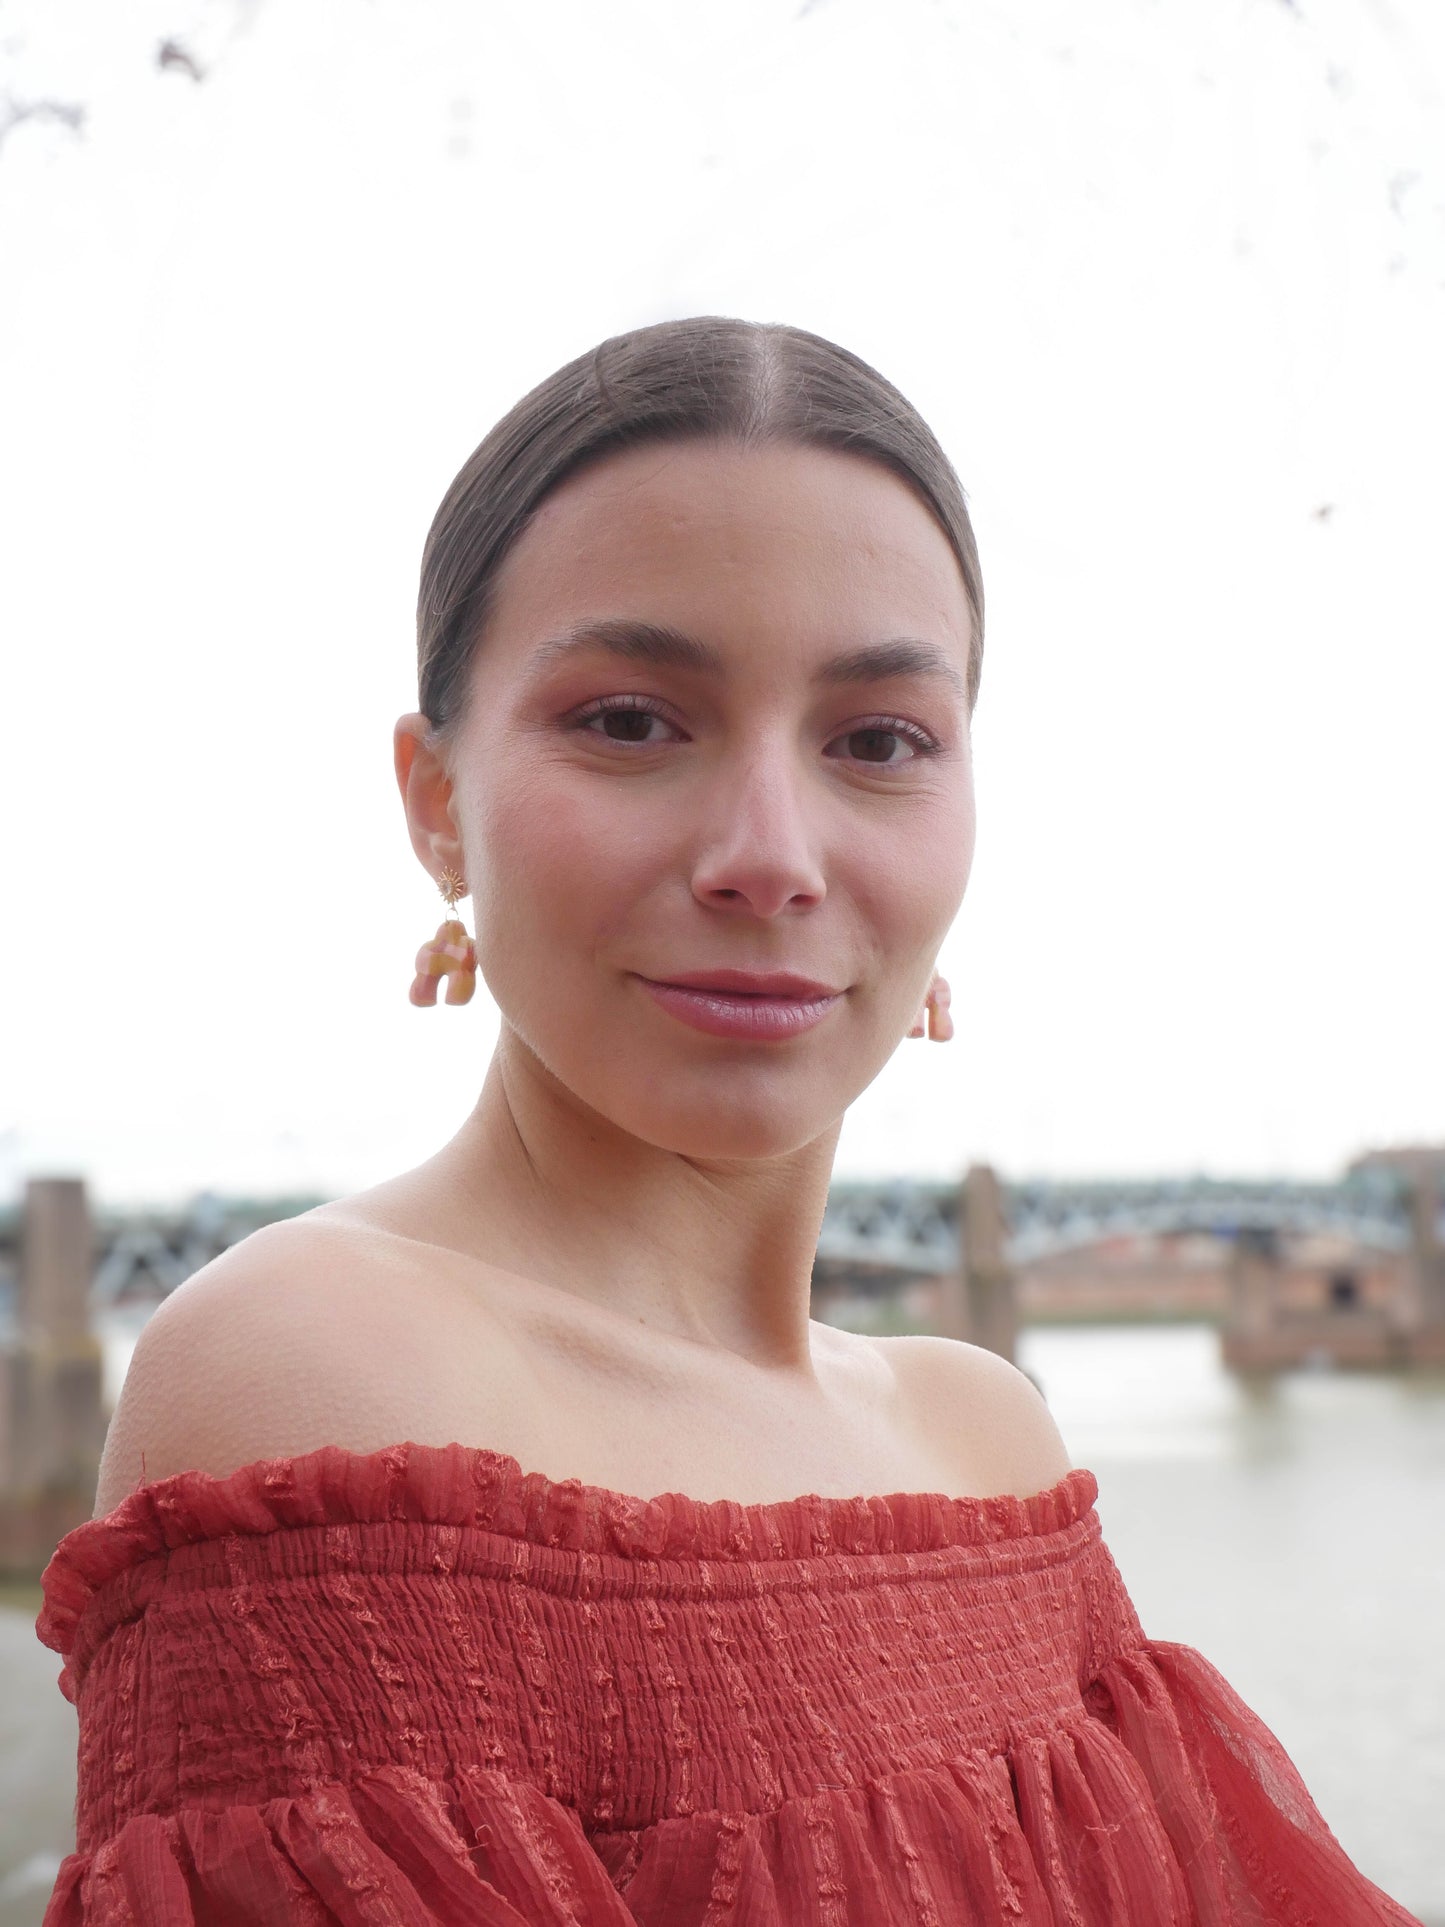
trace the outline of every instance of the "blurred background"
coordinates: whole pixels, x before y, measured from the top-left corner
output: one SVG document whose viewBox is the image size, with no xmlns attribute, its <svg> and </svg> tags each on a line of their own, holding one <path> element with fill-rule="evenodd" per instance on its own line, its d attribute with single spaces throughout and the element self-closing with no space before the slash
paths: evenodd
<svg viewBox="0 0 1445 1927">
<path fill-rule="evenodd" d="M 496 1030 L 484 990 L 464 1011 L 416 1011 L 405 993 L 437 901 L 407 842 L 391 771 L 391 722 L 414 704 L 413 603 L 422 539 L 446 483 L 491 423 L 539 378 L 612 332 L 671 316 L 714 311 L 810 327 L 873 361 L 929 418 L 964 479 L 981 547 L 990 618 L 974 737 L 980 833 L 967 902 L 942 954 L 959 1034 L 947 1051 L 905 1048 L 848 1116 L 815 1275 L 816 1315 L 854 1329 L 948 1331 L 1011 1355 L 1044 1389 L 1076 1461 L 1098 1472 L 1103 1525 L 1150 1634 L 1198 1645 L 1278 1733 L 1358 1866 L 1426 1921 L 1445 1924 L 1445 1043 L 1440 983 L 1445 462 L 1445 9 L 1415 0 L 405 0 L 0 0 L 0 702 L 5 931 L 0 1059 L 0 1927 L 37 1920 L 71 1835 L 76 1721 L 34 1632 L 39 1573 L 60 1534 L 90 1514 L 103 1429 L 143 1319 L 193 1268 L 259 1223 L 378 1180 L 431 1153 L 471 1108 Z"/>
</svg>

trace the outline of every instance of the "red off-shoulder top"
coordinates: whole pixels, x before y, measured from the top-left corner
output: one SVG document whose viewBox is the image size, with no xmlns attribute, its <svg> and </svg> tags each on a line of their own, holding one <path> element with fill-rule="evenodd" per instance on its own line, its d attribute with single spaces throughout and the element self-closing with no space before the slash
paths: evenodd
<svg viewBox="0 0 1445 1927">
<path fill-rule="evenodd" d="M 741 1504 L 668 1494 L 647 1500 L 531 1472 L 492 1449 L 405 1443 L 362 1455 L 334 1447 L 247 1465 L 221 1479 L 189 1471 L 140 1486 L 109 1514 L 69 1532 L 46 1567 L 38 1636 L 65 1658 L 59 1686 L 79 1711 L 76 1850 L 62 1862 L 43 1927 L 521 1927 L 1184 1927 L 1419 1927 L 1344 1855 L 1277 1740 L 1195 1650 L 1145 1638 L 1100 1531 L 1095 1476 L 1081 1468 L 1032 1498 L 913 1494 Z"/>
</svg>

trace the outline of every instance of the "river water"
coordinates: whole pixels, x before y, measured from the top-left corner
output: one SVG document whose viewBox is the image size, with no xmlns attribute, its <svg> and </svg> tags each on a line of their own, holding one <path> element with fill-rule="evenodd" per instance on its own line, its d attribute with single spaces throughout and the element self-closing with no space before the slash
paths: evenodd
<svg viewBox="0 0 1445 1927">
<path fill-rule="evenodd" d="M 1223 1370 L 1213 1327 L 1035 1327 L 1023 1332 L 1018 1361 L 1041 1385 L 1075 1462 L 1096 1472 L 1103 1529 L 1149 1636 L 1193 1644 L 1218 1667 L 1285 1745 L 1328 1823 L 1362 1871 L 1426 1921 L 1445 1923 L 1445 1376 L 1298 1372 L 1253 1387 Z"/>
<path fill-rule="evenodd" d="M 1019 1362 L 1043 1388 L 1075 1462 L 1097 1473 L 1102 1526 L 1148 1634 L 1197 1646 L 1281 1738 L 1328 1822 L 1360 1869 L 1432 1927 L 1445 1927 L 1445 1377 L 1299 1372 L 1253 1389 L 1223 1370 L 1210 1326 L 1031 1327 L 1020 1337 Z M 0 1609 L 0 1927 L 35 1927 L 61 1855 L 73 1845 L 75 1715 L 54 1684 L 60 1661 L 33 1638 L 33 1613 Z M 136 1330 L 133 1317 L 105 1333 L 111 1396 L 123 1377 Z"/>
</svg>

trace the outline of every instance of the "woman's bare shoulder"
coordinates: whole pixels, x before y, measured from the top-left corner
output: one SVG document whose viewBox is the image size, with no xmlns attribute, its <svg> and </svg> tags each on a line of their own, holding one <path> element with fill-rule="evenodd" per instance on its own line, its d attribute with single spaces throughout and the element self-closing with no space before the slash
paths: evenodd
<svg viewBox="0 0 1445 1927">
<path fill-rule="evenodd" d="M 380 1436 L 398 1405 L 398 1389 L 425 1370 L 426 1320 L 418 1317 L 418 1278 L 424 1268 L 398 1243 L 340 1215 L 318 1210 L 261 1227 L 187 1278 L 153 1311 L 139 1337 L 107 1432 L 94 1514 L 102 1517 L 136 1486 L 188 1469 L 219 1477 L 261 1459 L 309 1451 L 329 1441 L 360 1450 L 394 1441 Z"/>
<path fill-rule="evenodd" d="M 898 1374 L 930 1440 L 951 1455 L 958 1468 L 959 1489 L 985 1494 L 1009 1492 L 1024 1496 L 1053 1487 L 1073 1466 L 1057 1425 L 1039 1388 L 1027 1374 L 998 1354 L 965 1341 L 932 1335 L 891 1336 L 870 1339 Z"/>
</svg>

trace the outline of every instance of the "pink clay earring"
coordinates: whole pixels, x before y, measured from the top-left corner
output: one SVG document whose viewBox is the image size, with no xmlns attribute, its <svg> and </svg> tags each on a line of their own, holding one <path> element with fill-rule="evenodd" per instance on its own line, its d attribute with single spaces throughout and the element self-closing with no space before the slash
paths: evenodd
<svg viewBox="0 0 1445 1927">
<path fill-rule="evenodd" d="M 439 979 L 445 976 L 448 981 L 445 1001 L 449 1004 L 465 1004 L 474 994 L 477 964 L 474 944 L 460 918 L 450 917 L 439 926 L 435 937 L 421 947 L 416 957 L 416 975 L 410 989 L 410 1001 L 417 1006 L 435 1006 Z M 448 866 L 444 866 L 438 886 L 450 911 L 467 892 L 464 878 Z"/>
<path fill-rule="evenodd" d="M 950 1012 L 951 993 L 947 981 L 936 972 L 923 1006 L 908 1034 L 910 1038 L 927 1036 L 933 1041 L 947 1041 L 955 1034 Z"/>
</svg>

